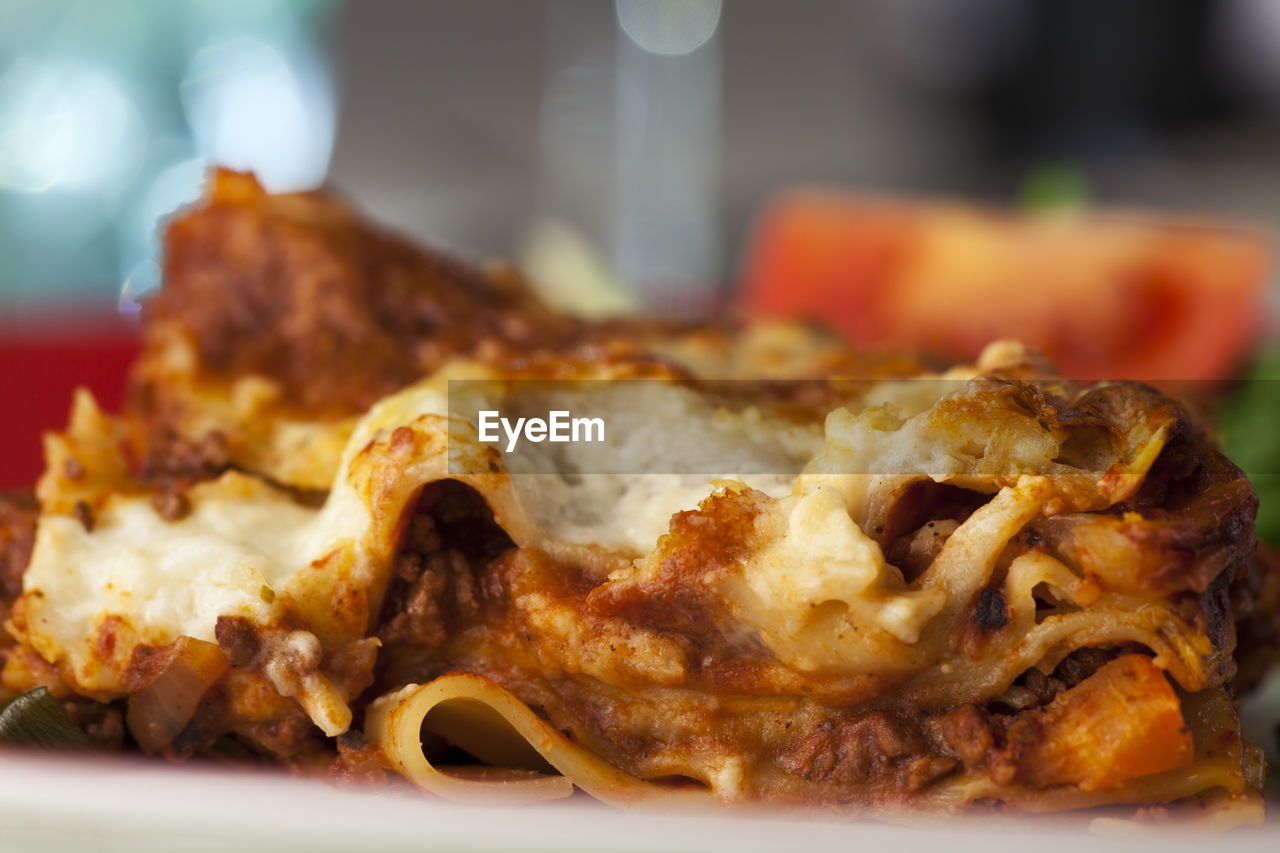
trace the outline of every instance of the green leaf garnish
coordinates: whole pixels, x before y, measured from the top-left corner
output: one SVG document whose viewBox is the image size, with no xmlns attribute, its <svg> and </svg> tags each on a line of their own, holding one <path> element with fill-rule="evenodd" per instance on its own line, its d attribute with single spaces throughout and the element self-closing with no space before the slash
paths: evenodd
<svg viewBox="0 0 1280 853">
<path fill-rule="evenodd" d="M 75 724 L 67 712 L 45 687 L 39 687 L 11 699 L 0 706 L 0 743 L 55 750 L 92 748 L 93 744 L 83 730 Z"/>
<path fill-rule="evenodd" d="M 1221 404 L 1217 418 L 1222 434 L 1224 451 L 1244 472 L 1254 486 L 1260 500 L 1257 527 L 1258 537 L 1273 545 L 1280 545 L 1280 431 L 1276 428 L 1280 420 L 1280 350 L 1274 350 L 1259 357 L 1244 377 Z"/>
<path fill-rule="evenodd" d="M 1018 197 L 1021 207 L 1028 212 L 1039 213 L 1049 211 L 1073 210 L 1083 208 L 1089 203 L 1090 195 L 1088 178 L 1083 170 L 1061 163 L 1047 163 L 1034 168 L 1023 180 L 1018 192 Z"/>
</svg>

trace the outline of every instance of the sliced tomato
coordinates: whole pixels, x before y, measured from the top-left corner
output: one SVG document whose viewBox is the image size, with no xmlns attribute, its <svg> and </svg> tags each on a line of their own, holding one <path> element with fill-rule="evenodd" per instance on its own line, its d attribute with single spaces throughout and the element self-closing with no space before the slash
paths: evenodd
<svg viewBox="0 0 1280 853">
<path fill-rule="evenodd" d="M 1066 375 L 1078 378 L 1127 378 L 1160 381 L 1221 379 L 1231 374 L 1252 349 L 1264 327 L 1271 256 L 1269 243 L 1256 231 L 1145 216 L 1052 213 L 1031 215 L 1002 214 L 962 205 L 871 200 L 830 193 L 791 193 L 768 206 L 760 217 L 742 267 L 742 300 L 748 312 L 805 317 L 833 326 L 863 346 L 920 349 L 957 359 L 973 359 L 990 340 L 1014 337 L 1046 353 Z"/>
</svg>

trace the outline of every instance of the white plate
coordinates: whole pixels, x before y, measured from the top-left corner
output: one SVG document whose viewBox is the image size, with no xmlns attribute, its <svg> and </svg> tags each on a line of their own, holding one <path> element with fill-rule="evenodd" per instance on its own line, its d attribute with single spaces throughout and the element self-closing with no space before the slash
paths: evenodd
<svg viewBox="0 0 1280 853">
<path fill-rule="evenodd" d="M 1145 830 L 1144 837 L 1114 838 L 1091 835 L 1084 822 L 1059 819 L 996 821 L 956 817 L 912 828 L 872 822 L 844 823 L 820 819 L 620 812 L 585 799 L 518 808 L 462 806 L 431 800 L 408 789 L 376 790 L 343 788 L 273 772 L 174 765 L 141 759 L 90 759 L 3 752 L 0 756 L 0 849 L 9 850 L 136 851 L 304 851 L 308 853 L 406 850 L 601 851 L 697 850 L 762 851 L 852 850 L 861 853 L 988 853 L 1011 849 L 1029 853 L 1127 853 L 1143 848 L 1166 853 L 1217 851 L 1221 853 L 1276 853 L 1280 848 L 1280 821 L 1273 817 L 1264 828 L 1239 830 L 1217 838 L 1186 828 Z"/>
</svg>

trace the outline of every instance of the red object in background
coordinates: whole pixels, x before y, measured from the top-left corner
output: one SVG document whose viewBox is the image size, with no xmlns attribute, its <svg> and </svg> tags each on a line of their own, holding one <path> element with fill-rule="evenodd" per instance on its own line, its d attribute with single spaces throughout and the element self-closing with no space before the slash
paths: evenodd
<svg viewBox="0 0 1280 853">
<path fill-rule="evenodd" d="M 117 411 L 122 401 L 128 369 L 139 349 L 136 322 L 111 315 L 70 316 L 50 315 L 0 320 L 0 394 L 3 400 L 0 418 L 0 489 L 30 489 L 43 469 L 42 431 L 65 428 L 75 387 L 88 387 L 106 411 Z"/>
<path fill-rule="evenodd" d="M 746 312 L 803 317 L 834 327 L 861 345 L 937 353 L 960 361 L 973 359 L 991 339 L 1016 338 L 1046 353 L 1065 375 L 1078 379 L 1217 380 L 1229 377 L 1249 354 L 1263 331 L 1272 261 L 1270 247 L 1260 232 L 1158 216 L 1060 212 L 1021 215 L 997 213 L 959 204 L 879 200 L 812 190 L 785 195 L 766 207 L 759 218 L 742 270 L 742 298 Z"/>
</svg>

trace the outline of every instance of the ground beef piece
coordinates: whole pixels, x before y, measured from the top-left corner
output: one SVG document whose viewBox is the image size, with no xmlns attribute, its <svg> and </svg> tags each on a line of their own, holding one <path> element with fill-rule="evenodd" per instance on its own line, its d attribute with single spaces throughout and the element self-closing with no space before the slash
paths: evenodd
<svg viewBox="0 0 1280 853">
<path fill-rule="evenodd" d="M 217 431 L 208 433 L 197 440 L 181 436 L 168 427 L 157 426 L 148 437 L 147 450 L 138 475 L 141 481 L 153 487 L 152 504 L 157 513 L 169 521 L 180 520 L 190 512 L 190 503 L 186 496 L 187 489 L 199 482 L 216 478 L 231 467 L 231 459 L 225 436 Z"/>
<path fill-rule="evenodd" d="M 364 788 L 373 787 L 385 787 L 388 783 L 388 773 L 379 760 L 377 752 L 357 728 L 341 735 L 337 740 L 337 755 L 328 766 L 328 779 L 341 785 Z"/>
<path fill-rule="evenodd" d="M 437 646 L 462 627 L 480 618 L 483 594 L 475 573 L 514 545 L 496 523 L 487 505 L 473 489 L 455 481 L 441 481 L 425 488 L 407 528 L 393 567 L 394 574 L 377 634 L 385 642 Z"/>
<path fill-rule="evenodd" d="M 953 770 L 959 764 L 955 759 L 937 753 L 923 734 L 904 716 L 879 711 L 857 712 L 840 711 L 812 730 L 778 755 L 777 762 L 782 769 L 807 781 L 817 781 L 852 790 L 871 784 L 882 784 L 910 791 L 918 790 Z"/>
</svg>

